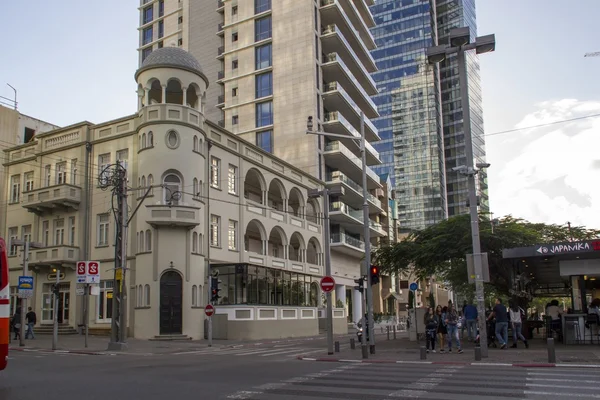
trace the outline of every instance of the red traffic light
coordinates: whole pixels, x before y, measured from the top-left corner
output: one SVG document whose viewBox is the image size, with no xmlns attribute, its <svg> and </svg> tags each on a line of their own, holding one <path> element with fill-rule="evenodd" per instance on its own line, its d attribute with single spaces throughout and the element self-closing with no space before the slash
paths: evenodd
<svg viewBox="0 0 600 400">
<path fill-rule="evenodd" d="M 371 273 L 374 274 L 378 274 L 379 272 L 379 268 L 376 266 L 372 266 L 371 269 Z"/>
</svg>

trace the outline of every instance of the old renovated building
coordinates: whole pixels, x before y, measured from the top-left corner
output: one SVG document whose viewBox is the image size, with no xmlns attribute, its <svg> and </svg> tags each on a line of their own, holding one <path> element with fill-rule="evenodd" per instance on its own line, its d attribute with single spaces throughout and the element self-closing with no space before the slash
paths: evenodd
<svg viewBox="0 0 600 400">
<path fill-rule="evenodd" d="M 127 239 L 129 334 L 139 339 L 168 335 L 181 335 L 196 339 L 204 337 L 204 308 L 208 298 L 208 274 L 219 269 L 222 290 L 215 316 L 215 338 L 259 338 L 316 335 L 324 324 L 320 316 L 322 298 L 318 283 L 324 271 L 322 200 L 308 197 L 308 189 L 322 189 L 324 182 L 205 119 L 208 80 L 196 58 L 178 47 L 164 47 L 151 53 L 134 75 L 138 86 L 138 112 L 100 125 L 84 122 L 38 134 L 29 142 L 5 149 L 5 207 L 6 239 L 24 238 L 44 246 L 30 251 L 29 268 L 35 280 L 35 293 L 30 302 L 43 326 L 52 323 L 55 311 L 61 327 L 75 329 L 83 323 L 83 298 L 76 282 L 75 263 L 80 260 L 100 261 L 101 280 L 97 295 L 91 295 L 89 325 L 96 332 L 109 329 L 112 314 L 115 237 L 114 201 L 111 190 L 103 190 L 100 184 L 105 168 L 119 161 L 127 168 L 128 205 L 131 215 Z M 16 284 L 21 271 L 21 250 L 13 246 L 10 250 L 11 287 L 16 305 Z M 342 307 L 334 309 L 335 332 L 346 332 L 346 310 Z M 53 310 L 51 289 L 58 273 L 60 281 L 59 309 Z"/>
</svg>

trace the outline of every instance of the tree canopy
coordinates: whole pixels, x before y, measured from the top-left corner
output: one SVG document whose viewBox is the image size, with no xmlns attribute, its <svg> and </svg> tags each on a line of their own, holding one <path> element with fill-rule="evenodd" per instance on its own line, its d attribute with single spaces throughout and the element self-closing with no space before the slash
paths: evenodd
<svg viewBox="0 0 600 400">
<path fill-rule="evenodd" d="M 399 242 L 379 249 L 374 255 L 373 259 L 381 268 L 383 272 L 397 273 L 414 269 L 414 273 L 420 278 L 427 278 L 434 275 L 450 284 L 455 292 L 469 296 L 474 292 L 474 285 L 468 284 L 466 254 L 472 253 L 471 224 L 469 214 L 464 214 L 450 218 L 420 231 L 413 232 Z M 487 252 L 490 271 L 490 288 L 499 294 L 508 294 L 510 287 L 510 271 L 502 267 L 502 251 L 507 248 L 531 246 L 537 244 L 553 242 L 564 242 L 572 240 L 589 240 L 600 236 L 600 231 L 578 226 L 572 226 L 537 223 L 532 223 L 525 220 L 508 216 L 492 221 L 480 214 L 480 239 L 482 252 Z"/>
</svg>

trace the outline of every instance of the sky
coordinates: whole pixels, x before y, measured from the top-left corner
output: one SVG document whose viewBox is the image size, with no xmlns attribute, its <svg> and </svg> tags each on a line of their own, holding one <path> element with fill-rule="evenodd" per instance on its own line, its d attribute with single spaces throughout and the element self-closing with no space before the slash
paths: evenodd
<svg viewBox="0 0 600 400">
<path fill-rule="evenodd" d="M 585 53 L 600 51 L 598 20 L 600 5 L 598 0 L 477 0 L 478 35 L 496 34 L 496 52 L 480 55 L 486 143 L 490 205 L 495 218 L 511 214 L 534 222 L 581 225 L 600 229 L 600 202 L 600 156 L 595 150 L 600 143 L 600 117 L 587 118 L 530 129 L 526 128 L 600 113 L 600 58 L 583 57 Z M 15 93 L 4 83 L 9 83 L 18 90 L 19 112 L 62 126 L 86 120 L 96 124 L 136 112 L 136 87 L 134 76 L 138 61 L 138 0 L 106 0 L 93 2 L 77 0 L 43 1 L 5 1 L 0 18 L 5 37 L 0 56 L 0 96 L 12 98 Z"/>
</svg>

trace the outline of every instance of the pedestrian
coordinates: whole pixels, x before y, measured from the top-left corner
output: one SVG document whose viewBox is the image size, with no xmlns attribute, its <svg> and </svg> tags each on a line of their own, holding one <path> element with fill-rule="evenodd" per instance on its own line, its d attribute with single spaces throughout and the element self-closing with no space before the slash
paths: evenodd
<svg viewBox="0 0 600 400">
<path fill-rule="evenodd" d="M 527 341 L 522 334 L 521 330 L 522 326 L 521 310 L 518 306 L 515 301 L 509 303 L 510 308 L 509 312 L 512 330 L 513 332 L 513 344 L 510 348 L 517 348 L 518 339 L 522 340 L 526 348 L 530 347 L 529 346 Z"/>
<path fill-rule="evenodd" d="M 442 308 L 439 304 L 436 309 L 436 314 L 438 318 L 438 327 L 437 332 L 439 341 L 439 345 L 440 353 L 444 353 L 445 342 L 446 334 L 447 336 L 447 331 L 445 323 L 444 313 L 447 307 Z"/>
<path fill-rule="evenodd" d="M 16 340 L 21 338 L 21 332 L 20 334 L 21 324 L 21 315 L 20 310 L 17 310 L 13 316 L 11 323 L 13 330 L 15 336 L 13 340 Z"/>
<path fill-rule="evenodd" d="M 463 312 L 465 319 L 468 338 L 469 342 L 470 341 L 475 339 L 477 335 L 477 327 L 478 311 L 476 307 L 471 304 L 467 304 L 464 308 L 464 312 Z"/>
<path fill-rule="evenodd" d="M 495 334 L 497 338 L 501 345 L 501 349 L 506 349 L 507 345 L 508 337 L 508 315 L 506 307 L 502 304 L 502 300 L 500 298 L 496 298 L 496 303 L 491 314 L 489 315 L 488 320 L 491 320 L 493 316 L 495 319 Z"/>
<path fill-rule="evenodd" d="M 452 304 L 450 304 L 447 311 L 445 315 L 445 319 L 448 336 L 448 351 L 452 353 L 452 340 L 455 339 L 458 351 L 459 354 L 463 352 L 461 346 L 458 330 L 458 324 L 459 318 L 458 314 L 456 310 Z"/>
<path fill-rule="evenodd" d="M 435 348 L 437 331 L 439 323 L 439 319 L 437 315 L 433 312 L 433 308 L 429 307 L 424 317 L 424 323 L 426 327 L 426 349 L 428 353 L 431 346 L 431 350 L 434 354 L 436 352 Z"/>
<path fill-rule="evenodd" d="M 35 339 L 33 328 L 37 322 L 37 318 L 36 313 L 32 310 L 32 306 L 28 308 L 28 313 L 26 314 L 27 326 L 27 330 L 25 334 L 25 339 L 28 339 L 30 335 L 32 339 Z"/>
</svg>

